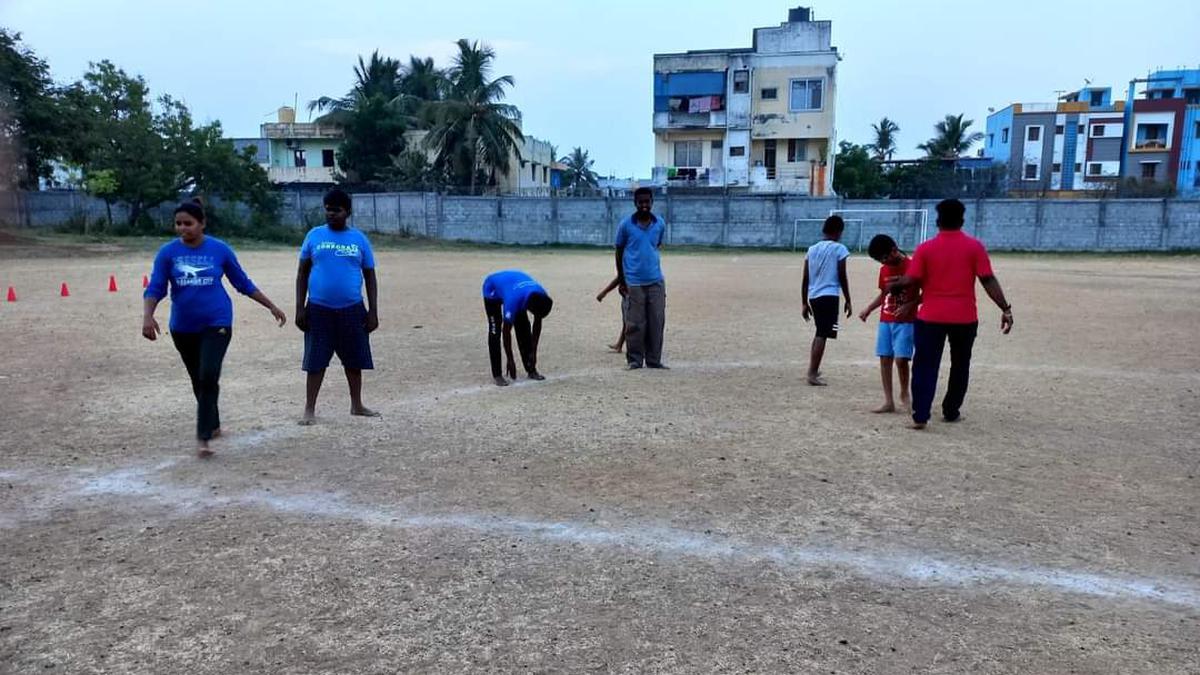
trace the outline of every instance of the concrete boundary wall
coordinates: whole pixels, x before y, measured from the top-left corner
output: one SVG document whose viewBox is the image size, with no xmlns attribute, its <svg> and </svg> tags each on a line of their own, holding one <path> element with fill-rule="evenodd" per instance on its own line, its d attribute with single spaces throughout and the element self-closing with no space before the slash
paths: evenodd
<svg viewBox="0 0 1200 675">
<path fill-rule="evenodd" d="M 611 245 L 617 223 L 633 210 L 629 198 L 450 196 L 431 193 L 355 193 L 353 224 L 367 231 L 465 241 L 534 245 L 550 244 Z M 865 200 L 821 199 L 775 195 L 728 195 L 683 196 L 659 194 L 654 209 L 668 221 L 667 244 L 740 247 L 803 248 L 820 238 L 820 223 L 833 210 L 850 211 L 844 242 L 853 249 L 864 248 L 873 234 L 886 233 L 911 250 L 922 238 L 920 210 L 928 210 L 928 234 L 935 232 L 935 200 Z M 993 199 L 966 201 L 966 231 L 978 237 L 992 250 L 1064 251 L 1143 251 L 1200 250 L 1200 200 L 1158 199 L 1039 200 Z M 84 217 L 94 221 L 104 216 L 104 202 L 79 193 L 41 192 L 33 193 L 0 193 L 0 222 L 13 226 L 53 227 Z M 323 221 L 320 193 L 285 192 L 282 196 L 282 222 L 297 228 L 308 228 Z M 113 207 L 114 220 L 126 216 L 123 208 Z M 151 211 L 157 220 L 164 209 Z"/>
</svg>

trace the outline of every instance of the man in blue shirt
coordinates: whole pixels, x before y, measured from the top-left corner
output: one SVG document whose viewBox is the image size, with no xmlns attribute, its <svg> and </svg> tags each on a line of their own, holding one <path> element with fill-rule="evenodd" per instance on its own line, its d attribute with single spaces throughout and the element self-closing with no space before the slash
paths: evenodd
<svg viewBox="0 0 1200 675">
<path fill-rule="evenodd" d="M 641 368 L 666 369 L 661 359 L 665 322 L 665 283 L 661 268 L 659 250 L 662 244 L 666 222 L 652 213 L 653 193 L 649 187 L 635 189 L 634 198 L 636 212 L 619 223 L 616 236 L 616 265 L 620 288 L 625 299 L 625 312 L 627 368 L 632 371 Z"/>
<path fill-rule="evenodd" d="M 510 383 L 504 379 L 501 364 L 500 343 L 502 326 L 504 347 L 507 357 L 506 372 L 514 381 L 518 375 L 512 349 L 511 332 L 516 329 L 518 346 L 526 372 L 530 380 L 542 380 L 546 379 L 537 371 L 537 350 L 541 332 L 542 319 L 550 313 L 553 303 L 543 286 L 522 270 L 503 270 L 488 275 L 483 282 L 482 293 L 488 324 L 488 343 L 492 374 L 496 386 L 506 386 Z M 535 317 L 531 327 L 527 312 Z"/>
<path fill-rule="evenodd" d="M 296 306 L 295 323 L 304 333 L 305 347 L 303 369 L 307 372 L 305 409 L 300 424 L 307 425 L 315 423 L 315 406 L 325 373 L 333 355 L 337 355 L 344 369 L 350 391 L 352 415 L 378 417 L 379 413 L 366 407 L 361 398 L 362 370 L 374 368 L 368 335 L 378 327 L 377 300 L 377 283 L 373 253 L 369 240 L 361 231 L 348 226 L 347 220 L 351 212 L 351 199 L 344 191 L 334 188 L 324 195 L 327 224 L 310 230 L 302 244 L 296 284 Z M 365 282 L 367 303 L 364 308 L 362 289 Z"/>
</svg>

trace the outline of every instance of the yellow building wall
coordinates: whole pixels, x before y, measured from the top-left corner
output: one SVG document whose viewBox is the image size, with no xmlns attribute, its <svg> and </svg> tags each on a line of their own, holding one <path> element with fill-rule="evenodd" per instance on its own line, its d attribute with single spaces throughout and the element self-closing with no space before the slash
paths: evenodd
<svg viewBox="0 0 1200 675">
<path fill-rule="evenodd" d="M 809 67 L 755 68 L 752 80 L 752 138 L 829 138 L 833 132 L 835 96 L 835 85 L 824 66 L 807 66 Z M 822 109 L 818 111 L 793 112 L 789 108 L 791 81 L 798 79 L 822 79 L 824 83 L 822 94 Z M 778 97 L 773 100 L 762 98 L 762 89 L 776 88 Z"/>
</svg>

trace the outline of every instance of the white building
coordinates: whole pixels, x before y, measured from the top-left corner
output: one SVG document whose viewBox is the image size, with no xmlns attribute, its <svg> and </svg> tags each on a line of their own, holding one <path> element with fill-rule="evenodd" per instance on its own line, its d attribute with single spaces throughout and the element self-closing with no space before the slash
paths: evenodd
<svg viewBox="0 0 1200 675">
<path fill-rule="evenodd" d="M 835 118 L 837 51 L 831 44 L 831 21 L 813 21 L 810 9 L 801 7 L 789 11 L 788 21 L 776 27 L 754 28 L 752 48 L 689 51 L 681 54 L 657 54 L 654 58 L 654 126 L 656 164 L 652 178 L 657 185 L 715 187 L 756 192 L 779 192 L 818 196 L 832 194 L 833 163 L 836 152 Z"/>
</svg>

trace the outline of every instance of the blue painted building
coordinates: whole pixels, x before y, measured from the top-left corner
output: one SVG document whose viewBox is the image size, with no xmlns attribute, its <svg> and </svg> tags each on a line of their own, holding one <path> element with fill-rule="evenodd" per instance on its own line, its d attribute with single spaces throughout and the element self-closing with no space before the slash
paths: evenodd
<svg viewBox="0 0 1200 675">
<path fill-rule="evenodd" d="M 1157 70 L 1145 78 L 1129 82 L 1129 95 L 1133 104 L 1126 112 L 1127 128 L 1131 130 L 1122 150 L 1122 176 L 1130 179 L 1173 183 L 1179 195 L 1200 197 L 1200 69 Z M 1137 85 L 1143 86 L 1139 97 L 1134 95 Z"/>
</svg>

